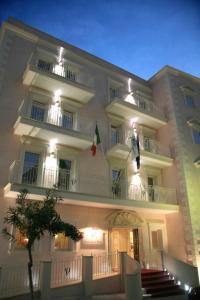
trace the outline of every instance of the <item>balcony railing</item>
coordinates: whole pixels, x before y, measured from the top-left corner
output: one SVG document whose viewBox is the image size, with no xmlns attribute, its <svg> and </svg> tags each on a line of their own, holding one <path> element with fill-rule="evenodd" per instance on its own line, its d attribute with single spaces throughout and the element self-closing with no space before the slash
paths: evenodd
<svg viewBox="0 0 200 300">
<path fill-rule="evenodd" d="M 26 101 L 23 101 L 18 111 L 19 115 L 36 121 L 50 124 L 67 129 L 73 129 L 73 113 L 67 112 L 63 110 L 60 106 L 54 105 L 48 105 L 50 106 L 39 104 L 41 103 L 36 103 L 36 102 L 32 104 L 30 112 L 29 111 L 29 103 L 26 103 Z"/>
<path fill-rule="evenodd" d="M 78 76 L 78 72 L 74 71 L 73 69 L 68 66 L 61 65 L 57 64 L 49 63 L 43 60 L 39 59 L 37 63 L 37 67 L 43 71 L 56 74 L 69 80 L 76 81 L 77 81 Z"/>
<path fill-rule="evenodd" d="M 166 119 L 166 117 L 164 111 L 164 110 L 159 107 L 152 101 L 148 99 L 144 96 L 143 95 L 134 93 L 133 95 L 128 95 L 124 91 L 118 92 L 118 94 L 110 96 L 111 102 L 114 100 L 122 100 L 131 104 L 137 107 L 140 111 L 145 113 L 148 114 L 155 115 L 162 118 L 162 119 Z"/>
<path fill-rule="evenodd" d="M 60 190 L 73 190 L 73 187 L 76 181 L 72 176 L 70 170 L 59 168 L 51 168 L 43 167 L 43 169 L 40 165 L 36 165 L 31 163 L 26 163 L 22 164 L 18 161 L 16 161 L 11 165 L 10 170 L 10 176 L 9 181 L 12 182 L 25 184 L 37 186 L 41 187 L 50 188 L 56 187 Z"/>
<path fill-rule="evenodd" d="M 66 63 L 60 64 L 55 61 L 53 63 L 52 58 L 48 60 L 49 59 L 44 59 L 39 57 L 41 56 L 37 53 L 33 53 L 29 60 L 29 65 L 35 67 L 39 70 L 48 74 L 54 74 L 60 77 L 64 78 L 68 81 L 76 82 L 91 88 L 93 87 L 93 79 L 91 75 L 86 71 L 88 70 L 81 70 L 72 63 Z"/>
<path fill-rule="evenodd" d="M 36 165 L 25 163 L 24 164 L 19 161 L 14 161 L 10 168 L 10 172 L 9 183 L 17 183 L 47 188 L 51 188 L 55 187 L 59 190 L 82 193 L 97 196 L 102 196 L 108 198 L 127 200 L 133 200 L 159 203 L 172 204 L 177 204 L 176 193 L 176 189 L 156 186 L 135 185 L 131 183 L 123 181 L 123 182 L 120 181 L 116 184 L 110 184 L 105 181 L 92 177 L 91 178 L 81 177 L 79 181 L 76 176 L 69 170 L 58 168 L 51 168 L 41 167 L 40 165 Z"/>
<path fill-rule="evenodd" d="M 155 140 L 148 137 L 142 136 L 140 134 L 140 143 L 142 150 L 156 154 L 162 155 L 164 156 L 171 157 L 170 148 L 162 144 Z"/>
</svg>

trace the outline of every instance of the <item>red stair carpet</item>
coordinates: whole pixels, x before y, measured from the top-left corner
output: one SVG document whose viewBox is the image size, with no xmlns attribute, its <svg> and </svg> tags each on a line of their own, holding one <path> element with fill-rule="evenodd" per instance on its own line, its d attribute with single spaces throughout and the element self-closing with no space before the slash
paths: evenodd
<svg viewBox="0 0 200 300">
<path fill-rule="evenodd" d="M 141 275 L 142 279 L 142 287 L 144 290 L 144 296 L 149 296 L 148 298 L 168 297 L 178 295 L 184 295 L 185 291 L 182 289 L 180 287 L 168 274 L 168 272 L 163 271 L 146 269 L 142 269 Z"/>
</svg>

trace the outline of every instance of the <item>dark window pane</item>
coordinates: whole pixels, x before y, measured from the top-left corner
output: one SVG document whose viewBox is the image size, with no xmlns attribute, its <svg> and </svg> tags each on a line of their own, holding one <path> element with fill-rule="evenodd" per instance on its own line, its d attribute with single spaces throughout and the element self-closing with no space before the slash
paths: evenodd
<svg viewBox="0 0 200 300">
<path fill-rule="evenodd" d="M 34 103 L 32 106 L 31 111 L 31 118 L 35 120 L 43 122 L 44 120 L 45 109 L 42 105 Z"/>
<path fill-rule="evenodd" d="M 23 170 L 22 178 L 22 182 L 25 183 L 32 184 L 36 184 L 37 182 L 38 172 L 39 158 L 39 154 L 35 153 L 27 152 L 25 154 Z"/>
<path fill-rule="evenodd" d="M 69 112 L 64 112 L 62 118 L 62 127 L 65 128 L 69 128 L 69 129 L 73 128 L 73 114 Z"/>
<path fill-rule="evenodd" d="M 51 70 L 51 64 L 43 60 L 39 59 L 38 62 L 38 68 L 42 70 L 49 71 Z"/>
<path fill-rule="evenodd" d="M 58 183 L 58 187 L 59 189 L 68 190 L 70 189 L 70 173 L 72 162 L 70 160 L 66 160 L 60 159 L 59 162 L 59 170 Z"/>
</svg>

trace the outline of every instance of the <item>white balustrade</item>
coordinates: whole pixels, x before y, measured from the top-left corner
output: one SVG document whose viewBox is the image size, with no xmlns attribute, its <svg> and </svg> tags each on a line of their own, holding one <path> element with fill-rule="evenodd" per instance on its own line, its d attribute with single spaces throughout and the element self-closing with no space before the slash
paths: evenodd
<svg viewBox="0 0 200 300">
<path fill-rule="evenodd" d="M 14 295 L 17 295 L 25 293 L 29 293 L 29 283 L 28 270 L 28 266 L 26 265 L 19 265 L 17 266 L 2 266 L 1 270 L 0 287 L 0 299 L 6 297 L 10 297 Z M 39 290 L 40 284 L 40 265 L 38 264 L 34 264 L 32 268 L 33 279 L 33 283 L 34 291 L 35 291 Z"/>
<path fill-rule="evenodd" d="M 106 254 L 98 256 L 93 256 L 93 278 L 104 277 L 110 275 L 118 274 L 120 270 L 119 263 L 119 254 L 117 253 L 110 253 Z"/>
<path fill-rule="evenodd" d="M 67 258 L 69 259 L 58 261 L 54 261 L 52 262 L 51 281 L 51 287 L 56 287 L 63 286 L 69 284 L 71 284 L 76 282 L 80 282 L 82 279 L 82 256 L 78 256 L 71 259 Z"/>
</svg>

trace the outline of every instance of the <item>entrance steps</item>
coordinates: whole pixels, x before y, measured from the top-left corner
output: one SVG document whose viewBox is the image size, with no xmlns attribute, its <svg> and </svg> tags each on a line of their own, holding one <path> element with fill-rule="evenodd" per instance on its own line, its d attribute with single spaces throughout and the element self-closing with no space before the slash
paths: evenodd
<svg viewBox="0 0 200 300">
<path fill-rule="evenodd" d="M 160 299 L 164 300 L 165 298 L 170 300 L 175 299 L 188 299 L 186 294 L 184 290 L 177 284 L 176 283 L 174 279 L 170 277 L 170 276 L 167 272 L 163 271 L 155 270 L 142 270 L 142 274 L 141 275 L 142 279 L 143 297 L 145 299 Z"/>
</svg>

